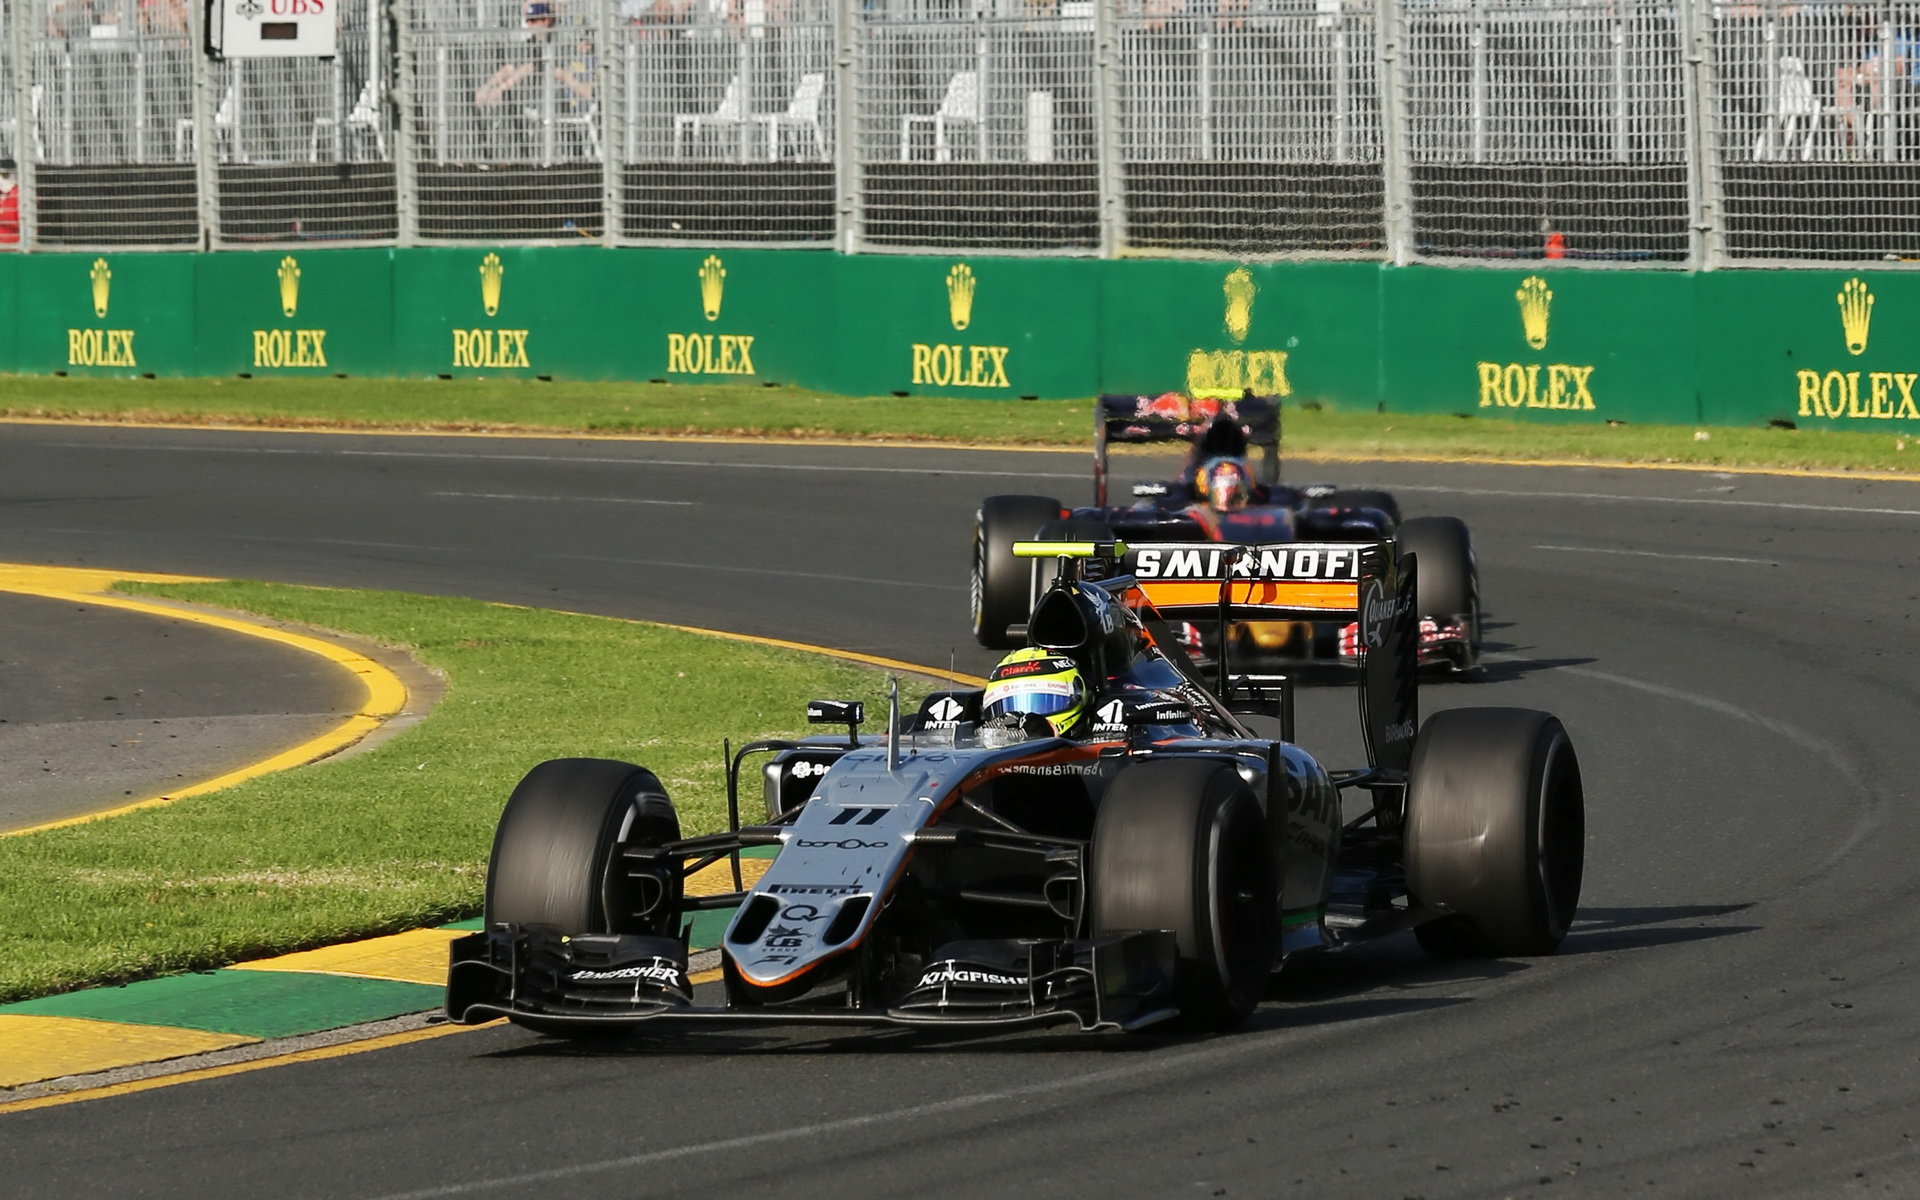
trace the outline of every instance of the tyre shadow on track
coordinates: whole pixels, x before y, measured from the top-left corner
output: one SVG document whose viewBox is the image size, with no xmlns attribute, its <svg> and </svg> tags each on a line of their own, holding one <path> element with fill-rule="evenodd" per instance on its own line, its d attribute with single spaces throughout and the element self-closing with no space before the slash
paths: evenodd
<svg viewBox="0 0 1920 1200">
<path fill-rule="evenodd" d="M 1557 953 L 1564 957 L 1682 944 L 1759 931 L 1763 926 L 1750 924 L 1732 925 L 1691 924 L 1676 928 L 1675 922 L 1703 922 L 1745 911 L 1753 906 L 1744 903 L 1725 905 L 1684 905 L 1600 908 L 1581 908 L 1577 921 Z"/>
</svg>

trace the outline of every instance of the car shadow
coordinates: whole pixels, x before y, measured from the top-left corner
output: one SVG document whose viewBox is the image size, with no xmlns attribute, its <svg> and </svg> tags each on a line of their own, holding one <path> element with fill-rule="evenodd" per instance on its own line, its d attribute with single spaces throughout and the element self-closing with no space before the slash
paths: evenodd
<svg viewBox="0 0 1920 1200">
<path fill-rule="evenodd" d="M 1698 942 L 1758 931 L 1765 927 L 1755 924 L 1697 924 L 1748 910 L 1751 904 L 1685 905 L 1599 908 L 1583 908 L 1557 953 L 1562 956 L 1575 956 Z M 1691 923 L 1676 928 L 1676 922 Z"/>
</svg>

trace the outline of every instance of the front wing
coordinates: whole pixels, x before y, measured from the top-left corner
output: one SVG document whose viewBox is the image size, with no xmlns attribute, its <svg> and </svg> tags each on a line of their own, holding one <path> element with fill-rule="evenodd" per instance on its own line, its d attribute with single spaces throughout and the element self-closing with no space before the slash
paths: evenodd
<svg viewBox="0 0 1920 1200">
<path fill-rule="evenodd" d="M 860 1001 L 864 987 L 815 992 L 783 1004 L 695 1004 L 684 943 L 677 939 L 628 935 L 566 936 L 552 929 L 503 925 L 453 941 L 445 1010 L 456 1023 L 475 1024 L 505 1016 L 557 1029 L 625 1026 L 645 1022 L 733 1024 L 837 1024 L 982 1027 L 1075 1023 L 1083 1030 L 1134 1030 L 1177 1015 L 1171 999 L 1176 957 L 1174 936 L 1165 930 L 1121 933 L 1083 940 L 1029 940 L 965 944 L 964 957 L 938 957 L 922 970 L 917 983 L 885 1002 Z"/>
</svg>

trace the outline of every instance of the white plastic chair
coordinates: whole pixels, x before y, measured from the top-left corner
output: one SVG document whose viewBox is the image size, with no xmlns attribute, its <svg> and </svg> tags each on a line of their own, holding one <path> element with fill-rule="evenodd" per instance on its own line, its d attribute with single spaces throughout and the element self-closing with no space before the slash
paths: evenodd
<svg viewBox="0 0 1920 1200">
<path fill-rule="evenodd" d="M 719 130 L 744 127 L 748 124 L 746 88 L 743 76 L 735 75 L 728 84 L 719 105 L 711 113 L 675 114 L 674 157 L 681 157 L 683 139 L 689 153 L 697 149 L 701 133 L 708 128 Z"/>
<path fill-rule="evenodd" d="M 230 160 L 245 161 L 238 155 L 235 135 L 236 123 L 237 87 L 230 83 L 224 93 L 214 115 L 215 154 L 219 156 L 221 140 L 228 144 Z M 187 161 L 193 158 L 194 118 L 181 118 L 175 122 L 175 152 L 177 161 Z"/>
<path fill-rule="evenodd" d="M 345 120 L 344 127 L 346 133 L 351 134 L 357 131 L 372 136 L 381 161 L 387 157 L 387 151 L 379 115 L 375 79 L 369 77 Z M 341 121 L 333 116 L 323 116 L 314 119 L 310 143 L 310 162 L 318 162 L 322 129 L 328 131 L 333 140 L 335 157 L 343 157 Z"/>
<path fill-rule="evenodd" d="M 984 162 L 984 114 L 978 74 L 973 71 L 960 71 L 952 76 L 940 105 L 933 114 L 918 114 L 903 116 L 901 128 L 901 161 L 909 161 L 912 156 L 914 126 L 922 124 L 931 124 L 933 135 L 934 161 L 940 163 L 952 161 L 947 128 L 970 125 L 974 131 L 976 158 Z"/>
<path fill-rule="evenodd" d="M 1778 64 L 1776 110 L 1766 115 L 1766 123 L 1756 140 L 1754 155 L 1755 160 L 1786 159 L 1796 139 L 1800 142 L 1799 159 L 1811 160 L 1823 117 L 1834 110 L 1823 104 L 1817 96 L 1802 59 L 1794 55 L 1781 55 Z"/>
<path fill-rule="evenodd" d="M 790 131 L 795 135 L 796 150 L 808 152 L 810 157 L 824 160 L 828 157 L 821 120 L 821 112 L 825 89 L 825 73 L 811 73 L 801 76 L 785 112 L 753 118 L 766 124 L 767 161 L 776 161 L 781 155 L 784 144 L 784 134 Z"/>
</svg>

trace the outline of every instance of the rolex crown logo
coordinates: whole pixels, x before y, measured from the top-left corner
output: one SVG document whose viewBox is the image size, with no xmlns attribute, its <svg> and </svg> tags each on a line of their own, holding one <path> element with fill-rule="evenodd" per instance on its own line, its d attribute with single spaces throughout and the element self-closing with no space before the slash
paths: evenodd
<svg viewBox="0 0 1920 1200">
<path fill-rule="evenodd" d="M 1240 267 L 1227 274 L 1223 284 L 1225 299 L 1225 313 L 1224 322 L 1227 331 L 1235 343 L 1244 341 L 1250 329 L 1252 305 L 1257 289 L 1251 274 L 1245 267 Z"/>
<path fill-rule="evenodd" d="M 703 262 L 699 270 L 700 288 L 703 312 L 708 321 L 716 321 L 722 308 L 726 271 L 720 257 L 710 254 Z"/>
<path fill-rule="evenodd" d="M 976 282 L 974 274 L 966 263 L 956 263 L 951 268 L 946 279 L 950 319 L 955 331 L 964 330 L 970 325 Z"/>
<path fill-rule="evenodd" d="M 490 252 L 485 256 L 479 268 L 483 309 L 489 317 L 496 315 L 500 307 L 504 266 L 498 254 Z"/>
<path fill-rule="evenodd" d="M 110 295 L 111 270 L 105 258 L 97 258 L 92 264 L 90 275 L 92 302 L 96 317 L 103 318 L 107 315 Z"/>
<path fill-rule="evenodd" d="M 297 313 L 300 273 L 300 269 L 295 258 L 286 255 L 280 262 L 277 273 L 278 277 L 280 301 L 284 317 L 292 318 Z"/>
<path fill-rule="evenodd" d="M 1550 307 L 1553 295 L 1544 279 L 1536 275 L 1524 279 L 1515 294 L 1518 301 L 1525 340 L 1528 346 L 1536 350 L 1543 349 L 1548 341 Z"/>
<path fill-rule="evenodd" d="M 1874 297 L 1865 283 L 1857 277 L 1848 280 L 1836 297 L 1840 310 L 1847 350 L 1852 355 L 1860 355 L 1866 349 Z"/>
</svg>

